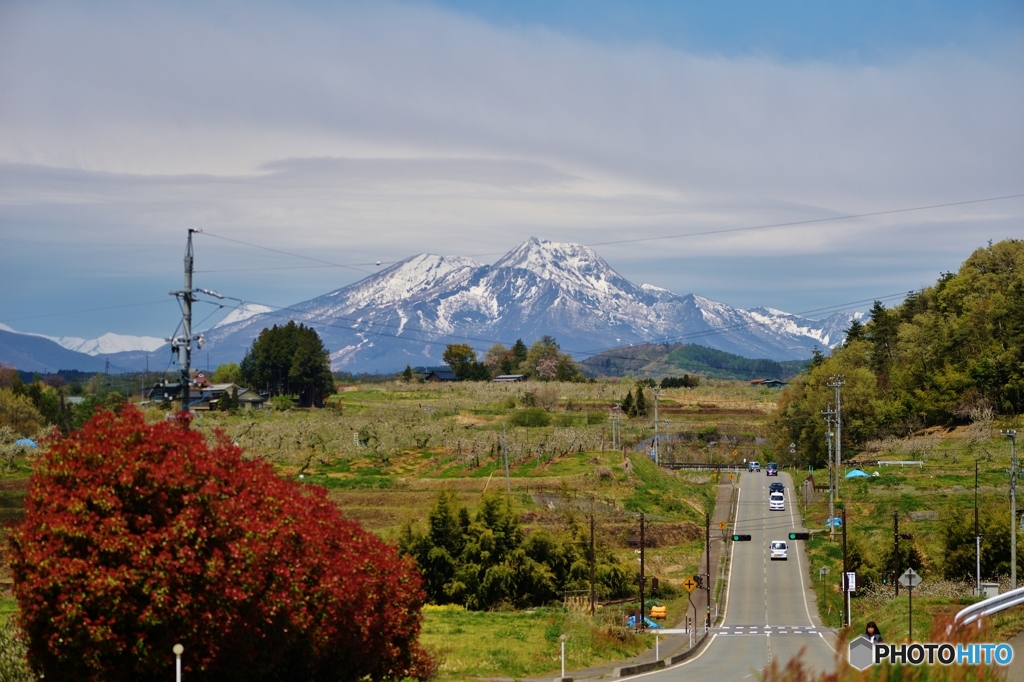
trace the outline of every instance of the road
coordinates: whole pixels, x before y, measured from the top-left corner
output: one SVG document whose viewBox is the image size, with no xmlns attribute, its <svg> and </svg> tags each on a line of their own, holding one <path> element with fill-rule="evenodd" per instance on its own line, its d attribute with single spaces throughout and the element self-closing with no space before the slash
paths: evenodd
<svg viewBox="0 0 1024 682">
<path fill-rule="evenodd" d="M 788 541 L 788 532 L 802 529 L 799 513 L 795 506 L 797 496 L 789 474 L 782 473 L 777 477 L 769 477 L 763 472 L 741 474 L 735 533 L 752 535 L 749 542 L 731 542 L 730 561 L 731 570 L 724 616 L 721 625 L 713 630 L 709 644 L 694 658 L 672 668 L 636 676 L 648 682 L 689 679 L 711 679 L 722 681 L 751 679 L 774 659 L 781 668 L 802 650 L 804 666 L 814 671 L 835 670 L 834 633 L 824 628 L 818 617 L 808 581 L 808 561 L 802 541 Z M 777 480 L 785 483 L 786 510 L 770 512 L 768 508 L 768 485 Z M 786 540 L 789 544 L 789 558 L 785 561 L 770 561 L 768 551 L 771 540 Z"/>
</svg>

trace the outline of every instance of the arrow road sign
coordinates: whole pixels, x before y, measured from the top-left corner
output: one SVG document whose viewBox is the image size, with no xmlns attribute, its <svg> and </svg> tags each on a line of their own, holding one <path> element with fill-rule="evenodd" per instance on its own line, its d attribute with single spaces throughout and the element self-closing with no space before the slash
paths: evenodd
<svg viewBox="0 0 1024 682">
<path fill-rule="evenodd" d="M 911 568 L 910 568 L 900 576 L 899 581 L 902 586 L 909 588 L 914 588 L 922 582 L 922 578 Z"/>
</svg>

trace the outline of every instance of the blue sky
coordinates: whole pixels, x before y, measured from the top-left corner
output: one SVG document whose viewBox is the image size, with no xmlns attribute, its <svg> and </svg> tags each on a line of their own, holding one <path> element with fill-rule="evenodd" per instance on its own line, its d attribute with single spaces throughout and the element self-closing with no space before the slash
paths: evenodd
<svg viewBox="0 0 1024 682">
<path fill-rule="evenodd" d="M 1024 4 L 1019 2 L 777 3 L 460 1 L 443 2 L 253 3 L 8 2 L 0 6 L 0 237 L 0 322 L 20 331 L 89 338 L 106 333 L 170 336 L 179 314 L 168 292 L 180 288 L 186 229 L 196 227 L 196 285 L 253 302 L 282 306 L 313 298 L 374 272 L 377 266 L 423 252 L 472 256 L 489 263 L 531 236 L 587 244 L 638 240 L 596 250 L 626 278 L 745 307 L 766 306 L 800 313 L 928 286 L 989 240 L 1024 236 L 1024 199 L 1019 198 L 748 232 L 726 230 L 1024 194 Z M 347 267 L 314 267 L 299 255 Z M 218 311 L 201 311 L 202 325 L 216 322 Z M 723 232 L 655 241 L 651 237 Z"/>
</svg>

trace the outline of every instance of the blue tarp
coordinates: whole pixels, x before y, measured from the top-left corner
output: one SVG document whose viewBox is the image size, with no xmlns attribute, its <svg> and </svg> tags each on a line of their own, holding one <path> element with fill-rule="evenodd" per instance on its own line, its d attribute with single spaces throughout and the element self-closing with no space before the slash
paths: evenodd
<svg viewBox="0 0 1024 682">
<path fill-rule="evenodd" d="M 834 517 L 830 519 L 827 519 L 825 523 L 826 527 L 836 526 L 837 527 L 842 526 L 842 521 L 840 517 Z"/>
<path fill-rule="evenodd" d="M 644 622 L 647 627 L 653 629 L 660 629 L 662 626 L 646 617 L 645 616 Z M 635 617 L 631 615 L 627 620 L 627 627 L 635 627 Z"/>
<path fill-rule="evenodd" d="M 857 469 L 850 472 L 846 474 L 845 478 L 868 477 L 870 477 L 870 475 L 861 470 Z"/>
<path fill-rule="evenodd" d="M 30 439 L 26 438 L 23 438 L 16 441 L 14 445 L 34 448 L 38 448 L 37 443 Z"/>
</svg>

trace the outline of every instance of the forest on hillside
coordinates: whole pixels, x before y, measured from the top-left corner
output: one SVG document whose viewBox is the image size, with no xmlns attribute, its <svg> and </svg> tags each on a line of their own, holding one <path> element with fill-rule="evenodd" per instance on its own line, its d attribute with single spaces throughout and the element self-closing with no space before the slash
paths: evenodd
<svg viewBox="0 0 1024 682">
<path fill-rule="evenodd" d="M 826 423 L 821 413 L 834 406 L 833 376 L 842 378 L 842 435 L 844 446 L 856 446 L 870 439 L 910 434 L 924 427 L 989 421 L 1000 416 L 1019 415 L 1024 407 L 1024 241 L 1011 239 L 977 249 L 955 273 L 944 273 L 935 284 L 910 295 L 901 304 L 889 309 L 876 300 L 866 323 L 853 322 L 843 345 L 827 356 L 816 356 L 808 370 L 792 380 L 780 400 L 774 431 L 776 450 L 784 453 L 792 442 L 811 464 L 826 461 Z"/>
</svg>

